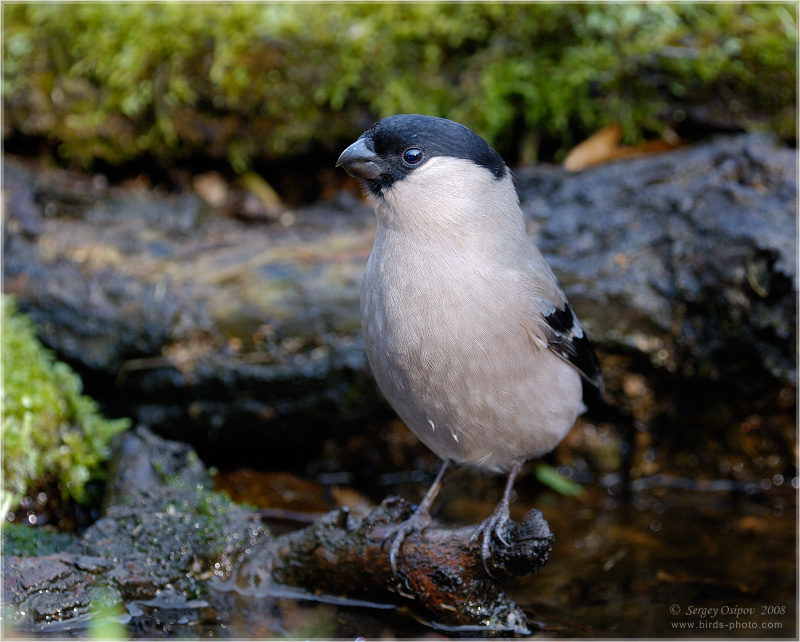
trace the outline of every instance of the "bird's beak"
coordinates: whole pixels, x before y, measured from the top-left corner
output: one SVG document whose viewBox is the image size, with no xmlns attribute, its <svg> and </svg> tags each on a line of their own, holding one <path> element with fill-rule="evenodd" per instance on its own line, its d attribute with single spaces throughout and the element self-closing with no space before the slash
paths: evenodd
<svg viewBox="0 0 800 642">
<path fill-rule="evenodd" d="M 378 156 L 368 148 L 363 138 L 360 138 L 344 150 L 336 163 L 336 167 L 342 166 L 347 173 L 354 177 L 366 180 L 371 179 L 377 179 L 380 175 L 381 171 L 378 162 Z"/>
</svg>

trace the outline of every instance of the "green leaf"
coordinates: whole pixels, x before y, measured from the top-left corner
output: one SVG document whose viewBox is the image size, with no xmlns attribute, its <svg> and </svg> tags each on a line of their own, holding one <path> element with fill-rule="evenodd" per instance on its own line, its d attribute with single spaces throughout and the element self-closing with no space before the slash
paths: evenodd
<svg viewBox="0 0 800 642">
<path fill-rule="evenodd" d="M 547 464 L 540 463 L 535 470 L 536 477 L 539 481 L 553 490 L 563 495 L 575 497 L 583 494 L 584 490 L 582 486 L 576 482 L 564 477 L 553 467 Z"/>
</svg>

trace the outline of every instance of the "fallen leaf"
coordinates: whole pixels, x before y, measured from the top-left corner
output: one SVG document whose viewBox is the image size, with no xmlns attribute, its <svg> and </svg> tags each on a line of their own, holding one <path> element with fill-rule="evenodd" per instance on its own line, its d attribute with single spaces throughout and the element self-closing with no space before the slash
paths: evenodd
<svg viewBox="0 0 800 642">
<path fill-rule="evenodd" d="M 575 147 L 568 153 L 563 165 L 566 170 L 572 172 L 581 170 L 594 165 L 618 159 L 664 152 L 674 149 L 682 144 L 676 134 L 668 133 L 664 138 L 645 141 L 636 145 L 630 146 L 620 145 L 623 130 L 619 124 L 614 124 L 600 130 Z"/>
</svg>

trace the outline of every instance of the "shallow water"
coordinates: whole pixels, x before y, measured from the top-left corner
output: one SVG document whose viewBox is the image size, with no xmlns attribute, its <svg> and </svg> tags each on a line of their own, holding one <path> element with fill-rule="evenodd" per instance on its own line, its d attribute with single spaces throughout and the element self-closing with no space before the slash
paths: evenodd
<svg viewBox="0 0 800 642">
<path fill-rule="evenodd" d="M 538 504 L 558 538 L 550 561 L 539 574 L 507 589 L 551 635 L 605 637 L 797 637 L 796 584 L 796 514 L 795 491 L 792 487 L 756 497 L 734 494 L 657 488 L 630 501 L 612 499 L 595 490 L 580 502 L 545 496 Z"/>
<path fill-rule="evenodd" d="M 504 588 L 527 611 L 534 636 L 563 637 L 656 637 L 793 638 L 797 636 L 796 579 L 796 490 L 788 483 L 765 492 L 728 492 L 675 489 L 657 486 L 625 499 L 611 494 L 604 488 L 587 486 L 581 498 L 568 498 L 550 491 L 536 494 L 535 506 L 543 512 L 557 538 L 548 564 L 537 574 L 508 583 Z M 238 638 L 283 636 L 299 638 L 358 637 L 439 637 L 444 634 L 416 622 L 410 614 L 391 610 L 345 607 L 303 600 L 254 597 L 218 593 L 210 597 L 211 608 L 192 625 L 170 628 L 173 634 Z M 446 501 L 438 517 L 443 522 L 464 522 L 464 515 L 491 511 L 491 503 L 461 499 Z M 518 517 L 533 505 L 523 486 L 511 512 Z M 157 634 L 152 630 L 140 632 L 143 638 Z"/>
<path fill-rule="evenodd" d="M 542 511 L 556 537 L 550 560 L 539 573 L 509 582 L 503 587 L 529 616 L 529 627 L 535 637 L 619 638 L 797 638 L 796 558 L 796 490 L 791 479 L 777 484 L 739 484 L 736 490 L 698 490 L 704 488 L 731 487 L 656 476 L 640 486 L 647 488 L 626 498 L 614 493 L 615 489 L 586 484 L 580 497 L 565 497 L 522 478 L 511 512 L 516 519 L 534 505 Z M 226 590 L 213 590 L 210 594 L 190 602 L 164 594 L 152 600 L 127 604 L 123 623 L 87 619 L 57 631 L 36 632 L 36 637 L 111 637 L 156 638 L 164 637 L 277 638 L 438 638 L 451 635 L 421 624 L 407 611 L 336 605 L 312 600 L 244 595 Z M 436 518 L 446 524 L 478 523 L 493 507 L 494 480 L 477 480 L 484 488 L 475 493 L 457 473 L 443 491 Z M 413 497 L 425 484 L 406 483 L 396 490 Z M 263 482 L 252 476 L 250 484 L 263 489 Z"/>
</svg>

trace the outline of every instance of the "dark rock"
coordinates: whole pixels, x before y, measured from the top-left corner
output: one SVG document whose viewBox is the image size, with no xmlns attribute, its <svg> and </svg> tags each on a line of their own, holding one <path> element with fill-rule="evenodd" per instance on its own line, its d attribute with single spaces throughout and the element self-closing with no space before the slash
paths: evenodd
<svg viewBox="0 0 800 642">
<path fill-rule="evenodd" d="M 559 169 L 536 167 L 519 172 L 521 201 L 542 251 L 547 255 L 594 340 L 612 350 L 624 345 L 647 354 L 654 364 L 679 371 L 686 376 L 718 377 L 752 363 L 793 386 L 796 381 L 795 319 L 797 286 L 796 209 L 797 187 L 797 158 L 795 150 L 777 147 L 762 137 L 742 136 L 648 157 L 618 162 L 572 174 Z"/>
</svg>

